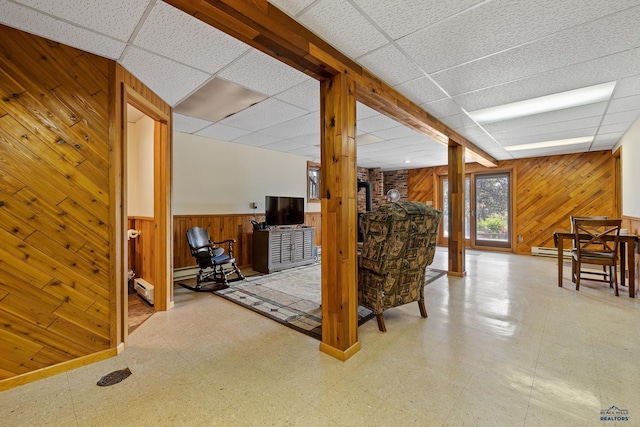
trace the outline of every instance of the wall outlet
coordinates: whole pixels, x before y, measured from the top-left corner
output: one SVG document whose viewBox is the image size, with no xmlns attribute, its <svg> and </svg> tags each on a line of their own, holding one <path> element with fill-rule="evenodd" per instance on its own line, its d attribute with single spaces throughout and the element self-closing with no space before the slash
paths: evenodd
<svg viewBox="0 0 640 427">
<path fill-rule="evenodd" d="M 431 201 L 427 201 L 424 203 L 428 206 L 433 206 L 433 202 Z"/>
<path fill-rule="evenodd" d="M 257 203 L 255 202 L 250 202 L 250 204 L 249 205 L 251 209 L 257 209 Z"/>
</svg>

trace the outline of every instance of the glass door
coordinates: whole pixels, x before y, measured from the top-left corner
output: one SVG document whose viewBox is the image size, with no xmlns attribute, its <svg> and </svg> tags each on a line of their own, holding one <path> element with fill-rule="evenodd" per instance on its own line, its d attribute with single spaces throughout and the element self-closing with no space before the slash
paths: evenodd
<svg viewBox="0 0 640 427">
<path fill-rule="evenodd" d="M 510 172 L 484 174 L 476 173 L 468 174 L 465 180 L 465 231 L 466 245 L 473 248 L 478 247 L 488 247 L 511 248 L 511 193 Z M 438 243 L 442 245 L 448 245 L 449 218 L 448 203 L 448 176 L 440 176 L 440 204 L 443 212 L 443 216 Z"/>
<path fill-rule="evenodd" d="M 474 174 L 473 194 L 474 208 L 472 213 L 475 231 L 473 246 L 477 246 L 511 248 L 511 203 L 510 176 L 508 172 L 492 174 Z"/>
</svg>

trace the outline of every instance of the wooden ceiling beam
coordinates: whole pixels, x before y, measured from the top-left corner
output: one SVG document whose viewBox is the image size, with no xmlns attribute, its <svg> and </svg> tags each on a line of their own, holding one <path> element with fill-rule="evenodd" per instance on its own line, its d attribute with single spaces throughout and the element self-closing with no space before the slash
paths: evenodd
<svg viewBox="0 0 640 427">
<path fill-rule="evenodd" d="M 455 131 L 415 104 L 371 73 L 343 54 L 266 0 L 163 0 L 167 3 L 275 58 L 318 80 L 324 80 L 338 73 L 345 73 L 355 80 L 358 100 L 373 109 L 445 145 L 453 143 L 465 147 L 470 157 L 485 166 L 492 167 L 497 166 L 497 160 Z"/>
</svg>

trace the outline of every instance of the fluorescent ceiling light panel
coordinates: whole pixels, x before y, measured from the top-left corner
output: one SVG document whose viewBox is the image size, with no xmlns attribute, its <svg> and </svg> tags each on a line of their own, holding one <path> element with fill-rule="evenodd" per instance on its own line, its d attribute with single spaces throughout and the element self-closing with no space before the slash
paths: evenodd
<svg viewBox="0 0 640 427">
<path fill-rule="evenodd" d="M 206 120 L 216 122 L 245 109 L 268 98 L 267 96 L 251 90 L 232 82 L 216 77 L 204 85 L 179 104 L 174 107 L 174 112 L 181 114 Z"/>
<path fill-rule="evenodd" d="M 558 140 L 548 141 L 526 144 L 519 145 L 515 145 L 504 147 L 506 151 L 517 151 L 534 149 L 554 147 L 587 143 L 591 143 L 595 136 L 588 136 L 586 137 L 581 137 Z"/>
<path fill-rule="evenodd" d="M 356 144 L 359 146 L 379 142 L 383 140 L 383 139 L 376 136 L 372 134 L 362 134 L 356 136 Z"/>
<path fill-rule="evenodd" d="M 616 81 L 582 88 L 526 100 L 468 112 L 469 116 L 474 120 L 480 124 L 489 123 L 553 111 L 599 102 L 606 101 L 610 98 L 614 89 Z"/>
</svg>

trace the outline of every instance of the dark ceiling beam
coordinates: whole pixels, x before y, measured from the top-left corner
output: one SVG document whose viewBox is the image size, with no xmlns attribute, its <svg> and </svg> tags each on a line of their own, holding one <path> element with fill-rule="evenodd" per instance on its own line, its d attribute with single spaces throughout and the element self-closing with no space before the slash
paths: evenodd
<svg viewBox="0 0 640 427">
<path fill-rule="evenodd" d="M 465 147 L 470 157 L 487 167 L 497 167 L 497 160 L 379 79 L 370 72 L 337 50 L 289 16 L 265 0 L 163 0 L 169 4 L 318 80 L 324 80 L 340 72 L 350 75 L 356 81 L 357 100 L 373 109 L 445 145 L 453 142 Z"/>
</svg>

